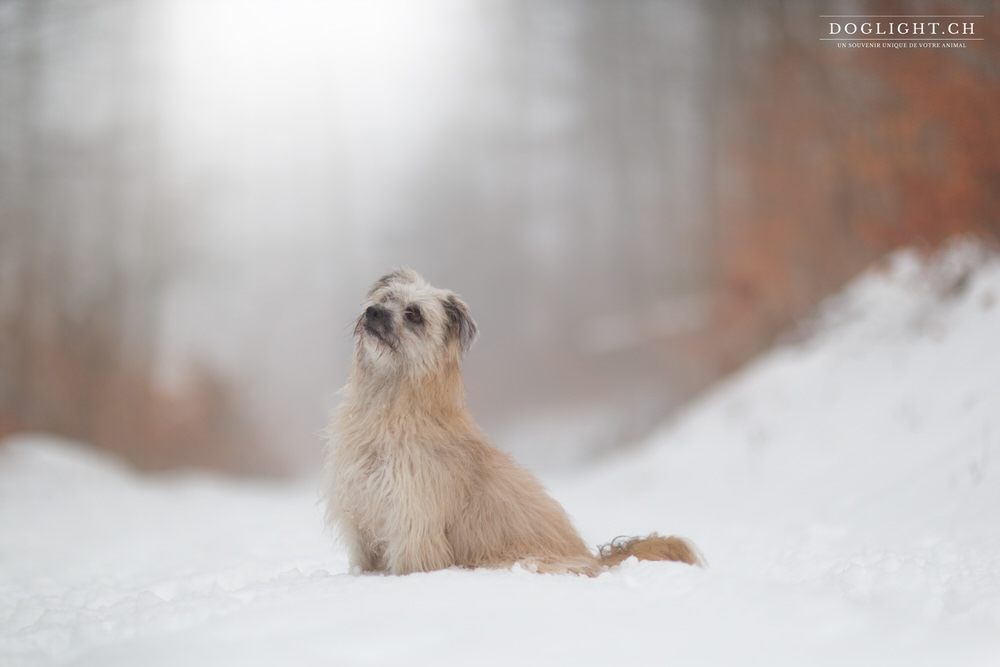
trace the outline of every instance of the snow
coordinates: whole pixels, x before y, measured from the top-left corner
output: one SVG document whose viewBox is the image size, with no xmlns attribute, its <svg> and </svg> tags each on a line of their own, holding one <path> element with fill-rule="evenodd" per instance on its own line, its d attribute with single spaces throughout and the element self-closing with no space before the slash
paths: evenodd
<svg viewBox="0 0 1000 667">
<path fill-rule="evenodd" d="M 190 473 L 145 477 L 79 444 L 38 436 L 13 437 L 0 447 L 0 665 L 46 665 L 603 665 L 638 660 L 653 664 L 882 665 L 1000 665 L 1000 470 L 994 461 L 1000 430 L 1000 259 L 972 243 L 959 243 L 928 262 L 902 251 L 860 277 L 821 308 L 806 339 L 787 343 L 766 354 L 656 433 L 596 468 L 545 480 L 591 543 L 654 530 L 692 537 L 707 558 L 708 568 L 631 561 L 597 578 L 536 575 L 516 567 L 511 571 L 444 571 L 400 577 L 350 575 L 345 554 L 324 530 L 314 482 L 260 483 Z"/>
</svg>

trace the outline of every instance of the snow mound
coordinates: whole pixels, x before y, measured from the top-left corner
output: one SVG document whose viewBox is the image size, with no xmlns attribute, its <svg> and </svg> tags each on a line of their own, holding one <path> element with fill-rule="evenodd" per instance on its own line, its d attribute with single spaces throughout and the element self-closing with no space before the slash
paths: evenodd
<svg viewBox="0 0 1000 667">
<path fill-rule="evenodd" d="M 1000 258 L 972 242 L 959 242 L 927 261 L 912 252 L 895 253 L 822 306 L 805 340 L 775 348 L 628 453 L 592 471 L 547 481 L 588 539 L 595 544 L 623 534 L 672 533 L 693 538 L 708 559 L 709 568 L 631 561 L 595 579 L 536 575 L 516 567 L 511 571 L 445 571 L 401 577 L 351 576 L 344 555 L 323 528 L 314 485 L 241 482 L 203 475 L 141 476 L 81 446 L 40 437 L 23 437 L 0 444 L 0 665 L 469 665 L 601 665 L 640 660 L 652 664 L 883 665 L 1000 665 L 1000 471 L 995 460 L 1000 430 Z"/>
</svg>

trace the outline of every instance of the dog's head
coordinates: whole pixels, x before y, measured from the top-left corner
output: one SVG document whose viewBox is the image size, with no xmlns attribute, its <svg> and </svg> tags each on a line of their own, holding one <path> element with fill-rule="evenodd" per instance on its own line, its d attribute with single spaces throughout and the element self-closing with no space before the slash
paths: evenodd
<svg viewBox="0 0 1000 667">
<path fill-rule="evenodd" d="M 454 292 L 433 287 L 412 270 L 398 269 L 382 277 L 371 287 L 354 330 L 357 359 L 372 369 L 420 374 L 432 372 L 447 361 L 458 360 L 471 345 L 478 332 L 468 308 Z"/>
</svg>

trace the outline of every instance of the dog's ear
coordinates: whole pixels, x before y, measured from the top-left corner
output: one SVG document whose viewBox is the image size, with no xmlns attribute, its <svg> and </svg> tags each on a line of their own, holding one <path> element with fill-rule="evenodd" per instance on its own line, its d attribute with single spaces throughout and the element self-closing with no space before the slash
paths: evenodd
<svg viewBox="0 0 1000 667">
<path fill-rule="evenodd" d="M 443 299 L 444 309 L 448 319 L 447 330 L 449 337 L 453 337 L 459 341 L 463 353 L 467 352 L 478 335 L 478 328 L 471 316 L 467 305 L 454 294 L 450 294 Z"/>
</svg>

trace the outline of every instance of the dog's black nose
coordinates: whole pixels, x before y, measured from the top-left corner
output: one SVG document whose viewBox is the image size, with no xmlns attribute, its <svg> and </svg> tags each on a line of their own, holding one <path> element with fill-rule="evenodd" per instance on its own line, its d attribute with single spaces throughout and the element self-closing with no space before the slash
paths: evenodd
<svg viewBox="0 0 1000 667">
<path fill-rule="evenodd" d="M 365 318 L 368 323 L 377 323 L 387 318 L 387 311 L 383 306 L 373 305 L 367 308 L 365 312 Z"/>
</svg>

